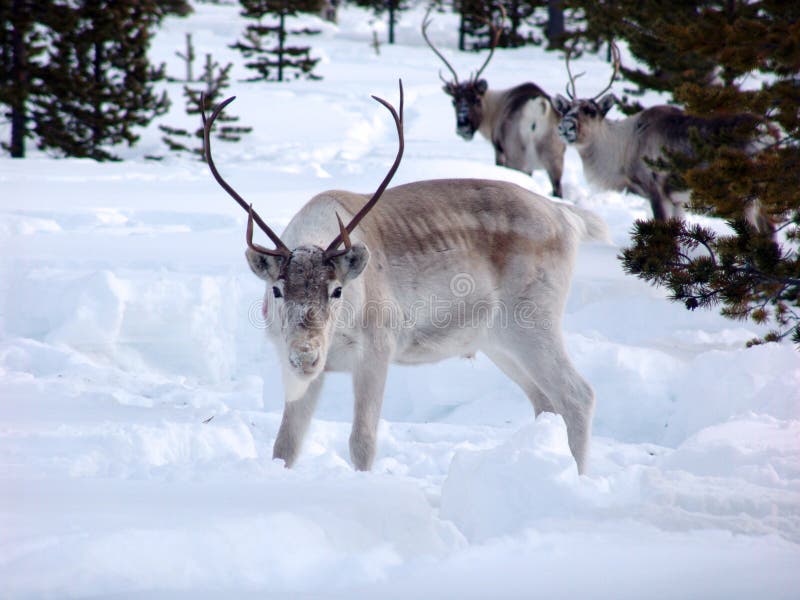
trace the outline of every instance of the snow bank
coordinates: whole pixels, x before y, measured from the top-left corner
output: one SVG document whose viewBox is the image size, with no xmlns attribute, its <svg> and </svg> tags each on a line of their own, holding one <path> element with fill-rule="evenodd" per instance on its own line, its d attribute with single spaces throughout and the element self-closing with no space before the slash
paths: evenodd
<svg viewBox="0 0 800 600">
<path fill-rule="evenodd" d="M 164 152 L 156 122 L 145 130 L 137 148 L 123 150 L 124 164 L 52 159 L 34 150 L 26 161 L 0 158 L 0 594 L 11 597 L 125 596 L 148 597 L 517 598 L 530 596 L 628 598 L 792 598 L 800 584 L 800 358 L 790 344 L 742 347 L 760 328 L 666 303 L 664 293 L 622 273 L 616 257 L 635 219 L 649 214 L 646 200 L 630 194 L 597 193 L 586 185 L 577 153 L 567 151 L 563 185 L 567 199 L 598 213 L 608 222 L 615 245 L 583 244 L 564 321 L 566 345 L 578 369 L 596 390 L 597 406 L 588 476 L 578 477 L 567 447 L 563 420 L 547 414 L 534 421 L 528 398 L 485 357 L 389 370 L 373 473 L 353 473 L 347 443 L 353 402 L 349 376 L 329 376 L 297 468 L 289 472 L 271 458 L 283 401 L 277 357 L 264 339 L 259 313 L 264 284 L 251 275 L 243 257 L 245 216 L 214 182 L 202 162 L 170 155 L 156 164 L 143 156 Z M 355 7 L 342 9 L 342 27 L 329 26 L 311 43 L 323 56 L 320 82 L 263 85 L 247 83 L 238 59 L 232 75 L 233 112 L 255 129 L 238 144 L 218 144 L 214 154 L 225 177 L 279 232 L 309 197 L 328 188 L 373 191 L 394 159 L 397 139 L 385 112 L 368 94 L 396 101 L 396 77 L 403 77 L 406 93 L 406 153 L 394 183 L 439 177 L 484 177 L 508 180 L 543 194 L 551 188 L 543 171 L 530 176 L 494 166 L 492 145 L 479 138 L 467 144 L 454 134 L 454 115 L 437 77 L 438 63 L 417 34 L 424 5 L 402 15 L 397 45 L 375 55 L 369 44 L 377 24 Z M 243 28 L 236 6 L 198 4 L 192 17 L 166 20 L 152 53 L 175 75 L 183 69 L 175 54 L 191 31 L 199 55 L 209 51 L 221 63 L 237 58 L 227 46 Z M 548 91 L 562 90 L 567 77 L 559 57 L 534 47 L 499 51 L 485 73 L 493 88 L 508 87 L 529 76 Z M 455 16 L 438 14 L 430 32 L 462 74 L 474 70 L 482 56 L 455 52 Z M 606 84 L 607 64 L 583 56 L 586 90 Z M 160 123 L 182 124 L 181 84 L 169 84 L 175 104 Z"/>
</svg>

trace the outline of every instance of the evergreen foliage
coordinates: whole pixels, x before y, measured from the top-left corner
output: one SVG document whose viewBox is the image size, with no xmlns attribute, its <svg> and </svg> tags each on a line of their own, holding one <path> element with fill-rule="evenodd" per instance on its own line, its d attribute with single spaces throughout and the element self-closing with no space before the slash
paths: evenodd
<svg viewBox="0 0 800 600">
<path fill-rule="evenodd" d="M 752 343 L 781 339 L 789 335 L 800 344 L 800 110 L 800 5 L 771 1 L 704 2 L 691 19 L 678 23 L 666 24 L 658 30 L 659 42 L 676 56 L 663 60 L 673 66 L 687 60 L 684 74 L 665 68 L 661 85 L 668 81 L 675 100 L 684 104 L 688 112 L 703 115 L 717 113 L 748 113 L 754 116 L 730 134 L 734 147 L 755 133 L 758 137 L 759 151 L 747 153 L 714 139 L 693 138 L 693 156 L 671 156 L 665 166 L 676 171 L 676 181 L 691 190 L 691 211 L 728 219 L 734 231 L 723 236 L 707 228 L 679 222 L 662 223 L 638 222 L 633 230 L 633 245 L 622 253 L 623 266 L 628 272 L 669 289 L 673 300 L 684 302 L 688 309 L 722 304 L 722 315 L 772 324 L 772 333 Z M 746 212 L 758 209 L 771 224 L 759 231 L 745 221 Z M 752 85 L 753 72 L 760 73 L 761 85 Z"/>
<path fill-rule="evenodd" d="M 163 68 L 154 68 L 147 62 L 147 50 L 156 25 L 168 14 L 188 14 L 190 7 L 186 0 L 170 0 L 163 2 L 152 0 L 84 0 L 72 3 L 49 1 L 12 0 L 1 2 L 0 55 L 4 65 L 3 76 L 8 84 L 0 87 L 0 102 L 11 109 L 12 138 L 8 148 L 15 157 L 24 155 L 24 138 L 35 138 L 39 147 L 66 156 L 88 157 L 98 160 L 117 159 L 107 148 L 122 143 L 132 144 L 139 138 L 133 131 L 165 111 L 168 104 L 166 96 L 155 94 L 154 83 L 163 79 Z"/>
<path fill-rule="evenodd" d="M 296 78 L 303 76 L 310 79 L 321 79 L 312 71 L 320 59 L 310 57 L 310 46 L 287 46 L 287 36 L 314 35 L 320 31 L 307 28 L 293 30 L 287 29 L 287 19 L 295 17 L 302 12 L 319 14 L 324 4 L 321 0 L 239 0 L 242 7 L 241 15 L 256 22 L 246 26 L 242 39 L 230 47 L 239 50 L 246 59 L 251 59 L 244 65 L 258 74 L 248 81 L 284 81 L 287 70 Z M 268 24 L 263 20 L 267 17 L 276 18 Z"/>
<path fill-rule="evenodd" d="M 38 21 L 42 20 L 44 11 L 52 8 L 31 0 L 0 0 L 0 105 L 6 108 L 11 127 L 9 144 L 3 143 L 2 147 L 9 152 L 12 157 L 21 158 L 25 156 L 25 141 L 29 134 L 30 115 L 28 105 L 32 98 L 43 93 L 40 69 L 38 59 L 46 47 L 46 41 L 41 32 L 35 26 Z"/>
<path fill-rule="evenodd" d="M 529 44 L 540 44 L 542 40 L 534 36 L 531 28 L 523 33 L 523 25 L 542 26 L 547 22 L 533 17 L 536 9 L 548 3 L 541 0 L 463 0 L 459 3 L 460 23 L 459 45 L 461 50 L 469 49 L 478 50 L 490 47 L 493 37 L 491 23 L 498 24 L 502 22 L 502 31 L 498 43 L 498 47 L 517 47 Z M 506 18 L 502 20 L 503 10 Z"/>
<path fill-rule="evenodd" d="M 131 146 L 139 137 L 133 132 L 136 126 L 142 127 L 167 110 L 169 104 L 166 94 L 156 95 L 153 84 L 164 79 L 164 67 L 151 67 L 146 54 L 153 31 L 163 15 L 156 1 L 143 2 L 135 0 L 84 0 L 76 9 L 57 11 L 49 25 L 56 34 L 48 56 L 46 86 L 50 98 L 34 103 L 35 131 L 40 149 L 52 149 L 66 156 L 87 157 L 97 160 L 113 160 L 118 158 L 106 148 L 124 142 Z"/>
<path fill-rule="evenodd" d="M 699 19 L 704 7 L 714 6 L 721 8 L 737 2 L 730 0 L 724 0 L 712 2 L 698 2 L 686 0 L 677 0 L 667 3 L 650 0 L 568 0 L 568 5 L 583 18 L 583 24 L 575 29 L 570 36 L 580 42 L 577 47 L 597 52 L 604 43 L 619 39 L 625 39 L 629 50 L 644 66 L 632 68 L 622 66 L 621 75 L 636 86 L 625 90 L 631 95 L 640 97 L 645 90 L 671 92 L 684 83 L 690 81 L 699 85 L 711 84 L 717 74 L 716 62 L 708 57 L 689 50 L 677 52 L 671 42 L 671 35 L 664 33 L 682 27 Z M 641 111 L 643 105 L 623 95 L 620 109 L 629 114 Z"/>
<path fill-rule="evenodd" d="M 204 106 L 206 113 L 210 113 L 216 104 L 224 99 L 222 93 L 229 85 L 231 62 L 223 67 L 213 60 L 211 55 L 207 53 L 203 74 L 198 80 L 206 85 L 201 88 L 185 85 L 183 90 L 186 101 L 186 114 L 199 118 L 201 98 L 204 99 Z M 165 134 L 162 139 L 172 152 L 188 152 L 197 156 L 202 161 L 204 157 L 203 140 L 203 127 L 199 127 L 193 132 L 184 129 L 160 125 L 159 129 Z M 239 117 L 234 116 L 227 110 L 217 117 L 217 125 L 211 133 L 216 139 L 228 142 L 235 142 L 240 140 L 242 135 L 250 132 L 252 127 L 236 126 L 230 124 L 238 121 Z M 197 143 L 193 146 L 190 145 L 193 140 Z"/>
</svg>

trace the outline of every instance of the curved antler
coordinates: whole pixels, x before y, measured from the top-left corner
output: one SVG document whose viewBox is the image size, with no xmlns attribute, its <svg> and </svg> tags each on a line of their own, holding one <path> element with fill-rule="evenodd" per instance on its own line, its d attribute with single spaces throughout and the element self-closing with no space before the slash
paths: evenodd
<svg viewBox="0 0 800 600">
<path fill-rule="evenodd" d="M 291 254 L 290 250 L 252 208 L 252 204 L 248 204 L 220 175 L 211 156 L 210 132 L 214 122 L 223 109 L 236 98 L 233 96 L 218 104 L 212 112 L 211 116 L 207 120 L 205 112 L 205 95 L 201 93 L 200 105 L 202 120 L 204 128 L 204 156 L 213 176 L 219 184 L 248 214 L 247 242 L 249 247 L 256 252 L 263 254 L 282 256 L 287 256 Z M 256 244 L 252 243 L 253 225 L 254 220 L 276 246 L 276 250 L 272 250 Z"/>
<path fill-rule="evenodd" d="M 585 74 L 585 72 L 582 72 L 577 75 L 573 76 L 570 68 L 569 61 L 577 43 L 577 38 L 575 38 L 565 54 L 565 64 L 569 79 L 565 90 L 567 95 L 570 100 L 575 100 L 577 97 L 575 82 L 576 79 Z"/>
<path fill-rule="evenodd" d="M 594 101 L 598 99 L 613 86 L 615 79 L 619 72 L 620 66 L 620 52 L 615 42 L 611 41 L 610 44 L 610 48 L 612 56 L 613 71 L 608 84 L 604 89 L 593 97 Z"/>
<path fill-rule="evenodd" d="M 492 31 L 493 37 L 492 43 L 490 48 L 490 52 L 483 64 L 475 74 L 475 75 L 471 77 L 472 81 L 477 81 L 483 71 L 489 63 L 498 44 L 503 30 L 502 27 L 497 27 L 492 20 L 488 23 Z M 507 15 L 504 7 L 502 3 L 498 3 L 498 6 L 501 12 L 501 25 L 506 21 Z"/>
<path fill-rule="evenodd" d="M 363 219 L 379 200 L 398 168 L 401 161 L 404 149 L 403 116 L 403 110 L 404 100 L 402 80 L 399 80 L 399 114 L 391 104 L 379 97 L 371 96 L 389 110 L 396 124 L 399 142 L 399 146 L 395 160 L 389 171 L 369 201 L 359 210 L 345 228 L 339 219 L 340 232 L 326 249 L 327 255 L 332 256 L 345 252 L 349 246 L 349 236 Z M 344 240 L 347 247 L 342 251 L 336 250 Z"/>
<path fill-rule="evenodd" d="M 428 8 L 422 23 L 421 30 L 422 35 L 427 44 L 435 54 L 436 54 L 449 70 L 453 76 L 455 85 L 458 85 L 458 77 L 454 69 L 441 53 L 433 44 L 427 36 L 427 29 L 432 21 L 430 14 L 434 6 L 433 2 Z M 442 76 L 440 71 L 440 77 L 444 83 L 448 83 Z"/>
</svg>

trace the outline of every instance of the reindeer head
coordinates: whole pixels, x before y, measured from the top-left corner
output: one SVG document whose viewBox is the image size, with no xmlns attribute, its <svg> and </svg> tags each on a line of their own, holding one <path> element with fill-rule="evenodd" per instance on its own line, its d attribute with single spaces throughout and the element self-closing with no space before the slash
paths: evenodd
<svg viewBox="0 0 800 600">
<path fill-rule="evenodd" d="M 454 69 L 428 38 L 427 29 L 431 22 L 430 13 L 434 5 L 430 5 L 427 11 L 421 27 L 422 36 L 433 52 L 441 59 L 452 75 L 453 80 L 449 81 L 443 78 L 440 71 L 440 77 L 444 83 L 443 90 L 451 97 L 456 116 L 456 133 L 466 140 L 471 140 L 475 133 L 480 127 L 483 117 L 483 97 L 489 87 L 487 81 L 479 77 L 491 59 L 503 29 L 492 23 L 491 25 L 493 36 L 490 52 L 485 61 L 475 74 L 470 76 L 469 80 L 465 82 L 460 82 Z M 502 19 L 505 20 L 505 9 L 500 5 Z"/>
<path fill-rule="evenodd" d="M 595 137 L 595 133 L 601 125 L 607 113 L 618 101 L 612 93 L 605 94 L 611 87 L 619 70 L 619 52 L 617 46 L 612 43 L 612 53 L 614 68 L 609 84 L 598 94 L 591 98 L 577 98 L 575 82 L 583 73 L 573 76 L 569 66 L 569 60 L 573 47 L 568 50 L 566 56 L 566 66 L 569 78 L 569 82 L 566 87 L 567 97 L 557 94 L 553 100 L 553 106 L 561 117 L 558 127 L 559 136 L 568 144 L 582 145 Z"/>
<path fill-rule="evenodd" d="M 326 249 L 315 245 L 302 245 L 292 249 L 288 248 L 260 217 L 219 174 L 211 157 L 210 133 L 214 120 L 234 97 L 228 99 L 217 106 L 207 120 L 203 109 L 205 158 L 215 179 L 248 214 L 246 258 L 252 271 L 267 283 L 264 308 L 275 338 L 283 346 L 284 354 L 281 358 L 286 366 L 297 378 L 306 380 L 315 378 L 325 367 L 331 337 L 346 286 L 361 275 L 368 263 L 370 252 L 363 243 L 351 243 L 349 236 L 363 218 L 377 203 L 398 168 L 404 150 L 403 123 L 403 90 L 401 81 L 399 115 L 392 105 L 380 98 L 373 97 L 390 111 L 395 121 L 399 139 L 399 149 L 393 165 L 372 197 L 345 226 L 337 214 L 340 232 Z M 275 245 L 275 250 L 252 242 L 254 221 Z M 201 98 L 201 109 L 205 102 Z"/>
<path fill-rule="evenodd" d="M 443 89 L 452 99 L 452 103 L 455 110 L 456 120 L 456 133 L 465 140 L 471 140 L 483 121 L 483 109 L 482 98 L 489 86 L 484 79 L 469 80 L 465 83 L 453 82 L 445 82 Z"/>
</svg>

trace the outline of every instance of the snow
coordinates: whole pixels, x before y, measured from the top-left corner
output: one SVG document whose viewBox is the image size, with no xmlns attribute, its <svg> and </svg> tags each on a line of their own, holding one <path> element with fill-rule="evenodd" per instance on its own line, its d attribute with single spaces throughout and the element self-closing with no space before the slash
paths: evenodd
<svg viewBox="0 0 800 600">
<path fill-rule="evenodd" d="M 263 288 L 243 261 L 245 217 L 197 160 L 170 155 L 155 163 L 144 156 L 166 153 L 155 122 L 120 164 L 55 159 L 34 151 L 25 161 L 0 158 L 0 579 L 4 597 L 119 596 L 123 597 L 506 598 L 798 598 L 800 578 L 800 357 L 790 344 L 743 348 L 759 328 L 666 302 L 664 292 L 623 274 L 617 257 L 635 218 L 648 215 L 648 202 L 637 196 L 589 189 L 576 152 L 568 151 L 564 184 L 566 198 L 603 216 L 615 243 L 582 245 L 564 325 L 569 353 L 598 398 L 589 473 L 577 476 L 560 416 L 534 414 L 524 395 L 483 356 L 418 367 L 392 367 L 387 385 L 376 462 L 372 473 L 355 473 L 349 465 L 350 381 L 343 375 L 330 377 L 296 469 L 269 460 L 283 405 L 277 358 L 263 335 L 259 306 Z M 437 77 L 439 66 L 417 32 L 424 6 L 402 16 L 395 47 L 370 48 L 373 28 L 366 13 L 350 7 L 313 42 L 323 81 L 265 85 L 239 82 L 247 75 L 235 65 L 230 111 L 254 129 L 239 145 L 216 144 L 215 159 L 225 176 L 279 231 L 311 195 L 328 188 L 373 191 L 397 150 L 392 122 L 370 93 L 396 103 L 399 76 L 406 89 L 406 153 L 394 184 L 434 177 L 469 176 L 509 180 L 543 194 L 551 188 L 543 170 L 531 177 L 494 166 L 491 146 L 480 138 L 467 144 L 455 135 L 452 109 Z M 228 46 L 243 28 L 235 7 L 200 4 L 188 19 L 168 19 L 151 52 L 176 75 L 184 71 L 175 55 L 191 30 L 199 57 L 210 51 L 219 62 L 237 59 Z M 530 79 L 555 94 L 567 81 L 559 56 L 526 48 L 498 51 L 485 74 L 494 88 Z M 483 56 L 455 53 L 454 16 L 437 14 L 429 32 L 462 74 L 475 69 Z M 608 65 L 586 55 L 575 68 L 588 71 L 579 89 L 601 89 L 607 81 Z M 169 84 L 174 108 L 159 123 L 182 124 L 180 84 Z"/>
</svg>

